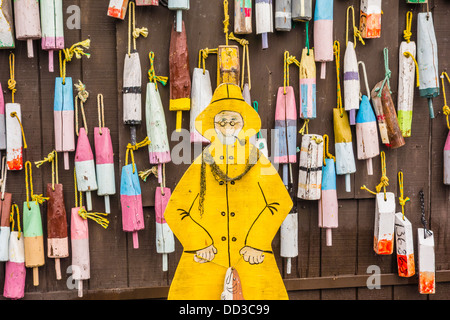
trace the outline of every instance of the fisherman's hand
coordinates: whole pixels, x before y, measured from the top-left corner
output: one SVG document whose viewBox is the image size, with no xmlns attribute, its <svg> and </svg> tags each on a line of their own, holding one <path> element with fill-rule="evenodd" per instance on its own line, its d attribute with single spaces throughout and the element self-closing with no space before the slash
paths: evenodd
<svg viewBox="0 0 450 320">
<path fill-rule="evenodd" d="M 212 261 L 214 259 L 216 252 L 217 254 L 217 249 L 213 246 L 215 245 L 210 245 L 210 246 L 204 249 L 198 250 L 194 256 L 194 261 L 199 263 L 203 263 Z"/>
<path fill-rule="evenodd" d="M 246 246 L 240 250 L 240 255 L 242 255 L 244 260 L 252 265 L 255 264 L 261 264 L 264 260 L 265 256 L 263 251 L 259 250 Z"/>
</svg>

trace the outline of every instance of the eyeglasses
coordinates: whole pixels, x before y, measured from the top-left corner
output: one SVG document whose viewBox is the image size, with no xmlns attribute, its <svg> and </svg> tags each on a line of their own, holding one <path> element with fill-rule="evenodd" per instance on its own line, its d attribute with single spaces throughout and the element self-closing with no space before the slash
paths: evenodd
<svg viewBox="0 0 450 320">
<path fill-rule="evenodd" d="M 226 120 L 223 121 L 215 122 L 215 124 L 219 124 L 221 127 L 225 127 L 228 123 L 231 127 L 234 127 L 236 125 L 242 123 L 239 121 L 230 120 L 232 121 L 224 121 Z"/>
</svg>

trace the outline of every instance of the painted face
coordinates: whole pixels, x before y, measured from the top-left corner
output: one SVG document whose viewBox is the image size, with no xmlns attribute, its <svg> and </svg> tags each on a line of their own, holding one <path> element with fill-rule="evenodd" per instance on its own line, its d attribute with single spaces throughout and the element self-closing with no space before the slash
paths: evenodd
<svg viewBox="0 0 450 320">
<path fill-rule="evenodd" d="M 214 119 L 215 129 L 219 137 L 222 141 L 222 143 L 227 144 L 234 143 L 239 133 L 242 129 L 244 125 L 243 119 L 241 115 L 237 112 L 231 111 L 222 111 L 216 115 Z"/>
</svg>

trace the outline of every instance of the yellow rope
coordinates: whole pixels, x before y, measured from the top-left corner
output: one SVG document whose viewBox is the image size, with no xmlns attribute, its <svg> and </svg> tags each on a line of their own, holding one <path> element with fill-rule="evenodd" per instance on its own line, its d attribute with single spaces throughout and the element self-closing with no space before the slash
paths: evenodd
<svg viewBox="0 0 450 320">
<path fill-rule="evenodd" d="M 385 153 L 383 150 L 380 154 L 381 160 L 381 164 L 382 176 L 380 182 L 375 188 L 376 188 L 376 192 L 372 191 L 369 189 L 364 185 L 360 189 L 365 190 L 375 195 L 381 192 L 382 187 L 384 191 L 384 197 L 385 201 L 387 199 L 386 194 L 386 187 L 389 186 L 389 180 L 386 174 L 386 168 Z"/>
<path fill-rule="evenodd" d="M 419 87 L 420 85 L 419 67 L 417 62 L 414 56 L 409 52 L 404 52 L 403 55 L 408 58 L 409 57 L 413 59 L 415 65 L 416 75 L 416 86 Z"/>
<path fill-rule="evenodd" d="M 155 56 L 154 52 L 150 52 L 149 55 L 150 64 L 150 68 L 148 72 L 149 80 L 151 82 L 155 84 L 155 88 L 157 92 L 158 88 L 157 87 L 157 82 L 159 82 L 164 86 L 167 84 L 168 78 L 169 77 L 157 76 L 156 75 L 154 67 L 154 56 Z"/>
<path fill-rule="evenodd" d="M 354 8 L 353 6 L 349 6 L 347 9 L 346 29 L 346 47 L 348 44 L 348 30 L 349 32 L 348 23 L 349 12 L 351 9 L 352 13 L 353 21 L 352 27 L 353 25 L 354 48 L 356 48 L 356 37 L 364 46 L 365 44 L 358 27 L 356 27 L 355 20 L 355 15 Z"/>
<path fill-rule="evenodd" d="M 447 73 L 444 71 L 443 73 L 442 71 L 441 77 L 443 92 L 444 101 L 443 112 L 446 117 L 447 126 L 450 131 L 450 121 L 449 123 L 450 108 L 447 104 L 446 93 L 445 89 L 444 76 L 446 77 L 448 82 L 450 82 L 450 79 Z"/>
<path fill-rule="evenodd" d="M 76 132 L 77 136 L 79 135 L 78 112 L 78 100 L 80 100 L 80 107 L 82 114 L 83 121 L 86 134 L 88 134 L 88 130 L 86 118 L 84 110 L 84 104 L 87 100 L 89 96 L 89 92 L 86 90 L 86 86 L 79 80 L 79 83 L 74 85 L 78 91 L 78 93 L 75 99 L 75 112 Z"/>
<path fill-rule="evenodd" d="M 308 127 L 310 119 L 305 119 L 304 123 L 302 127 L 299 132 L 300 134 L 305 135 L 303 134 L 308 134 L 309 130 L 309 127 Z"/>
<path fill-rule="evenodd" d="M 136 40 L 139 36 L 143 35 L 141 36 L 147 37 L 148 35 L 148 29 L 144 27 L 140 28 L 136 28 L 136 20 L 135 7 L 135 3 L 132 1 L 130 1 L 129 6 L 129 11 L 128 32 L 128 54 L 130 57 L 131 53 L 131 38 L 133 38 L 133 50 L 136 50 Z"/>
<path fill-rule="evenodd" d="M 48 197 L 43 197 L 43 195 L 35 195 L 33 190 L 32 171 L 32 165 L 30 161 L 25 162 L 25 169 L 26 189 L 26 198 L 28 209 L 31 210 L 31 208 L 29 204 L 30 198 L 31 196 L 31 200 L 36 202 L 36 204 L 43 204 L 46 200 L 50 200 L 49 199 Z"/>
<path fill-rule="evenodd" d="M 230 21 L 230 17 L 228 13 L 228 0 L 224 0 L 223 2 L 224 6 L 224 22 L 223 20 L 224 27 L 224 31 L 226 39 L 226 44 L 228 47 L 229 33 L 228 35 Z"/>
<path fill-rule="evenodd" d="M 151 142 L 147 136 L 143 141 L 136 144 L 137 145 L 132 145 L 130 142 L 127 146 L 126 155 L 126 161 L 125 165 L 128 165 L 128 155 L 131 154 L 131 158 L 133 166 L 133 173 L 135 173 L 135 166 L 134 155 L 134 151 L 138 150 L 138 149 L 143 147 L 149 145 Z"/>
<path fill-rule="evenodd" d="M 413 16 L 412 11 L 408 11 L 406 15 L 406 28 L 404 31 L 404 38 L 407 43 L 410 43 L 410 41 L 412 34 L 411 30 L 412 22 L 412 18 Z"/>
<path fill-rule="evenodd" d="M 285 51 L 284 54 L 284 94 L 286 94 L 287 93 L 286 88 L 287 87 L 291 84 L 289 84 L 290 75 L 289 66 L 294 63 L 300 68 L 300 62 L 297 60 L 295 56 L 290 55 L 289 51 Z"/>
<path fill-rule="evenodd" d="M 14 53 L 11 53 L 9 57 L 10 74 L 10 78 L 8 81 L 8 87 L 10 91 L 11 89 L 12 95 L 12 103 L 14 103 L 14 96 L 17 90 L 16 88 L 15 73 L 15 57 Z"/>
<path fill-rule="evenodd" d="M 340 44 L 338 40 L 335 40 L 333 47 L 333 51 L 335 56 L 337 80 L 337 107 L 340 111 L 341 112 L 341 116 L 342 118 L 344 114 L 344 110 L 342 102 L 342 96 L 340 80 Z"/>
<path fill-rule="evenodd" d="M 97 97 L 98 110 L 99 128 L 99 134 L 102 135 L 102 128 L 105 127 L 104 110 L 104 101 L 103 94 L 98 94 Z"/>
<path fill-rule="evenodd" d="M 410 198 L 408 197 L 404 198 L 403 178 L 403 172 L 401 171 L 398 172 L 399 187 L 400 191 L 399 204 L 400 204 L 402 208 L 402 212 L 403 220 L 405 220 L 405 212 L 404 207 L 406 203 L 406 202 L 410 201 Z"/>
<path fill-rule="evenodd" d="M 218 48 L 212 49 L 204 48 L 206 49 L 201 49 L 199 52 L 199 68 L 201 68 L 201 62 L 202 64 L 203 70 L 203 74 L 205 74 L 206 68 L 206 59 L 208 58 L 209 54 L 218 54 Z"/>
<path fill-rule="evenodd" d="M 55 150 L 50 153 L 43 160 L 34 162 L 37 168 L 38 168 L 47 162 L 52 164 L 52 190 L 55 190 L 55 183 L 59 185 L 58 172 L 58 165 L 57 154 L 56 150 Z"/>
<path fill-rule="evenodd" d="M 330 153 L 329 152 L 329 138 L 327 134 L 323 135 L 323 156 L 323 161 L 324 167 L 326 164 L 326 159 L 331 159 L 335 160 L 335 157 Z"/>
<path fill-rule="evenodd" d="M 24 147 L 24 149 L 27 149 L 27 144 L 23 127 L 21 120 L 20 121 L 19 117 L 16 112 L 13 112 L 9 115 L 13 118 L 15 117 L 17 120 L 21 129 L 22 136 Z"/>
<path fill-rule="evenodd" d="M 17 218 L 18 240 L 21 236 L 21 228 L 20 217 L 19 208 L 17 204 L 15 203 L 13 203 L 11 207 L 10 217 L 11 231 L 14 231 L 15 225 L 14 216 L 14 212 L 16 212 Z"/>
<path fill-rule="evenodd" d="M 85 53 L 83 48 L 88 49 L 90 48 L 90 39 L 86 39 L 86 40 L 73 44 L 70 48 L 63 49 L 59 51 L 60 69 L 60 77 L 63 78 L 63 84 L 65 84 L 66 72 L 66 63 L 72 61 L 72 60 L 74 56 L 78 59 L 82 59 L 82 56 L 87 56 L 85 57 L 90 58 L 90 54 L 89 53 Z M 64 54 L 64 59 L 62 59 L 62 54 Z"/>
<path fill-rule="evenodd" d="M 144 171 L 140 171 L 138 174 L 141 179 L 145 182 L 146 182 L 148 177 L 152 174 L 156 177 L 158 177 L 158 168 L 157 166 L 153 166 L 153 167 Z"/>
<path fill-rule="evenodd" d="M 245 88 L 244 87 L 244 80 L 245 68 L 247 65 L 248 73 L 248 78 L 249 90 L 251 90 L 251 86 L 250 65 L 250 58 L 248 44 L 249 46 L 249 41 L 245 39 L 236 38 L 232 32 L 229 35 L 229 39 L 238 42 L 243 48 L 242 69 L 241 89 Z"/>
</svg>

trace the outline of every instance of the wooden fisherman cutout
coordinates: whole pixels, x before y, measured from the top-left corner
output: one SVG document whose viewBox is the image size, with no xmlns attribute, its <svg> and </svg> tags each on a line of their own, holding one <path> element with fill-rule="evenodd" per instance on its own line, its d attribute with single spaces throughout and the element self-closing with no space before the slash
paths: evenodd
<svg viewBox="0 0 450 320">
<path fill-rule="evenodd" d="M 293 205 L 291 198 L 276 170 L 264 155 L 249 143 L 249 138 L 260 131 L 261 121 L 256 111 L 244 101 L 240 87 L 232 84 L 222 84 L 217 88 L 209 105 L 197 118 L 196 124 L 199 131 L 204 137 L 212 142 L 192 164 L 178 183 L 166 207 L 165 218 L 169 226 L 181 243 L 184 249 L 171 285 L 168 299 L 184 299 L 219 300 L 224 290 L 224 282 L 228 288 L 234 285 L 238 286 L 238 282 L 225 282 L 226 276 L 232 274 L 234 270 L 239 276 L 243 299 L 288 299 L 287 293 L 280 275 L 271 246 L 274 237 Z"/>
</svg>

